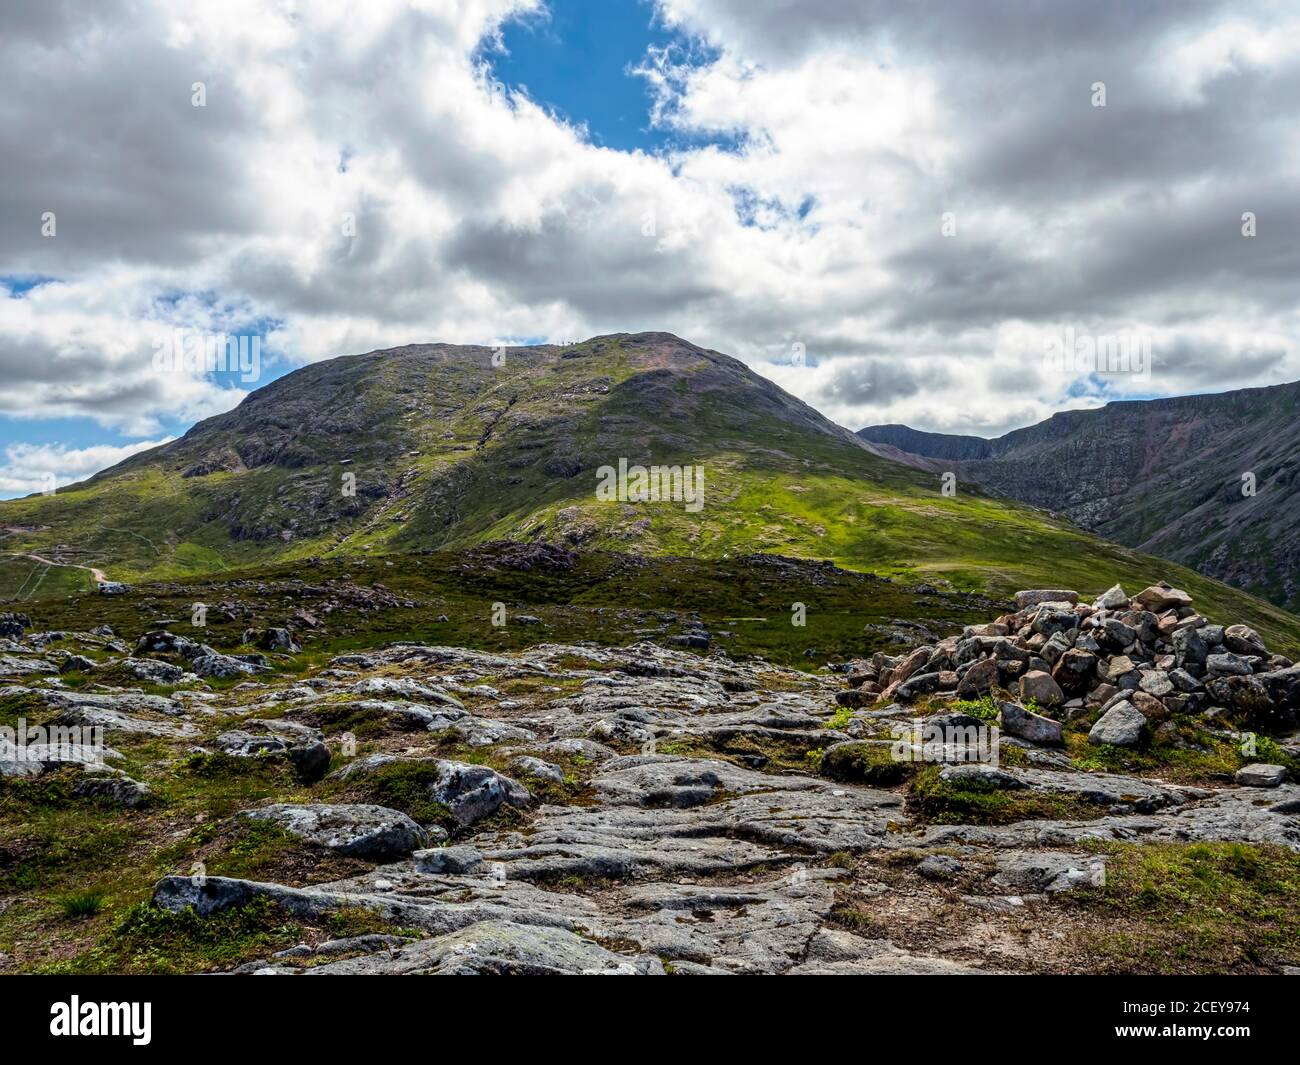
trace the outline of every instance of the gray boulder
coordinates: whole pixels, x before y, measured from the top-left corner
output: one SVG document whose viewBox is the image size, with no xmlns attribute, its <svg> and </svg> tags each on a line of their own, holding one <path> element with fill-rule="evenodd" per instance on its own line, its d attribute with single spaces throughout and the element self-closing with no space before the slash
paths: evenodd
<svg viewBox="0 0 1300 1065">
<path fill-rule="evenodd" d="M 939 690 L 943 684 L 943 675 L 940 671 L 916 674 L 899 685 L 894 694 L 895 699 L 903 702 L 907 702 L 922 694 L 929 694 Z"/>
<path fill-rule="evenodd" d="M 413 856 L 417 871 L 424 873 L 457 875 L 473 873 L 481 869 L 484 863 L 483 854 L 477 849 L 466 846 L 452 846 L 417 851 Z"/>
<path fill-rule="evenodd" d="M 1128 747 L 1136 745 L 1143 736 L 1147 723 L 1146 717 L 1129 701 L 1123 700 L 1105 712 L 1089 732 L 1089 743 Z"/>
<path fill-rule="evenodd" d="M 1025 788 L 1024 782 L 1014 775 L 990 764 L 982 763 L 961 763 L 945 766 L 939 773 L 939 780 L 961 787 L 1005 790 Z"/>
<path fill-rule="evenodd" d="M 1180 668 L 1168 672 L 1169 679 L 1177 690 L 1186 693 L 1196 692 L 1203 686 L 1200 680 L 1184 669 Z"/>
<path fill-rule="evenodd" d="M 368 776 L 388 765 L 399 763 L 422 763 L 432 768 L 428 794 L 430 799 L 446 807 L 459 826 L 466 827 L 493 814 L 504 805 L 522 808 L 531 804 L 532 796 L 526 787 L 486 766 L 427 757 L 404 758 L 400 756 L 378 753 L 356 760 L 334 773 L 332 777 L 345 780 Z"/>
<path fill-rule="evenodd" d="M 79 798 L 104 800 L 129 808 L 137 808 L 147 804 L 153 796 L 147 785 L 137 781 L 120 771 L 101 766 L 87 766 L 81 775 L 72 785 L 72 793 Z"/>
<path fill-rule="evenodd" d="M 1010 735 L 1041 745 L 1060 745 L 1063 740 L 1061 723 L 1049 718 L 1032 712 L 1012 702 L 999 703 L 1003 731 Z"/>
<path fill-rule="evenodd" d="M 1199 633 L 1200 637 L 1208 647 L 1214 647 L 1225 643 L 1226 631 L 1224 627 L 1220 625 L 1207 623 L 1199 626 Z"/>
<path fill-rule="evenodd" d="M 1135 671 L 1135 666 L 1131 659 L 1124 655 L 1117 655 L 1108 660 L 1102 668 L 1100 673 L 1106 680 L 1117 684 L 1124 678 Z"/>
<path fill-rule="evenodd" d="M 1159 698 L 1173 693 L 1176 687 L 1167 672 L 1160 670 L 1152 670 L 1142 675 L 1139 685 L 1142 691 Z"/>
<path fill-rule="evenodd" d="M 1060 589 L 1033 589 L 1019 591 L 1015 594 L 1014 601 L 1016 611 L 1025 610 L 1043 603 L 1067 603 L 1074 604 L 1078 602 L 1079 596 L 1076 591 Z"/>
<path fill-rule="evenodd" d="M 1220 654 L 1212 654 L 1207 657 L 1206 664 L 1210 674 L 1214 676 L 1249 675 L 1253 672 L 1250 664 L 1245 658 L 1233 653 L 1229 652 Z"/>
<path fill-rule="evenodd" d="M 1039 706 L 1054 706 L 1065 702 L 1065 696 L 1060 686 L 1049 673 L 1039 671 L 1030 671 L 1020 678 L 1020 696 L 1022 701 L 1034 700 Z"/>
<path fill-rule="evenodd" d="M 1195 627 L 1176 630 L 1171 637 L 1177 665 L 1195 675 L 1199 675 L 1203 670 L 1208 653 L 1208 645 Z"/>
<path fill-rule="evenodd" d="M 1096 599 L 1093 604 L 1095 609 L 1105 609 L 1109 610 L 1124 609 L 1129 606 L 1129 598 L 1119 583 L 1109 589 Z"/>
<path fill-rule="evenodd" d="M 201 652 L 201 645 L 190 638 L 161 629 L 148 631 L 138 639 L 135 649 L 137 654 L 153 654 L 158 653 L 175 654 L 188 659 L 195 657 Z"/>
<path fill-rule="evenodd" d="M 522 775 L 550 781 L 556 783 L 564 783 L 564 773 L 558 766 L 533 756 L 523 755 L 514 758 L 510 764 L 511 768 Z"/>
<path fill-rule="evenodd" d="M 282 721 L 261 721 L 253 718 L 247 723 L 250 728 L 262 731 L 233 730 L 220 734 L 215 744 L 220 751 L 233 757 L 246 758 L 271 758 L 282 757 L 288 760 L 303 783 L 311 783 L 322 778 L 329 766 L 330 754 L 319 733 L 300 725 Z"/>
<path fill-rule="evenodd" d="M 447 761 L 440 763 L 438 780 L 432 792 L 434 800 L 446 806 L 459 825 L 466 827 L 494 813 L 503 806 L 526 807 L 531 803 L 531 794 L 524 786 L 486 766 Z"/>
<path fill-rule="evenodd" d="M 391 952 L 340 961 L 308 970 L 312 975 L 389 974 L 414 973 L 433 975 L 665 975 L 664 963 L 651 953 L 624 954 L 614 952 L 565 928 L 488 919 L 442 936 L 417 941 Z"/>
<path fill-rule="evenodd" d="M 1134 596 L 1134 602 L 1147 610 L 1159 613 L 1171 609 L 1190 607 L 1193 598 L 1184 591 L 1174 588 L 1163 582 L 1161 584 L 1148 587 Z"/>
<path fill-rule="evenodd" d="M 22 640 L 25 629 L 31 625 L 30 617 L 24 613 L 5 612 L 0 614 L 0 639 Z"/>
<path fill-rule="evenodd" d="M 208 653 L 198 655 L 191 660 L 191 671 L 201 677 L 212 677 L 222 679 L 245 675 L 254 675 L 262 670 L 252 663 L 239 658 L 209 650 Z"/>
<path fill-rule="evenodd" d="M 464 710 L 463 704 L 440 687 L 419 682 L 411 678 L 381 677 L 369 677 L 352 685 L 350 689 L 353 694 L 372 696 L 391 696 L 450 706 Z"/>
<path fill-rule="evenodd" d="M 997 683 L 999 674 L 997 661 L 991 657 L 974 662 L 962 676 L 958 686 L 958 694 L 964 696 L 974 696 L 986 693 Z"/>
<path fill-rule="evenodd" d="M 120 668 L 147 683 L 162 685 L 176 684 L 180 682 L 186 671 L 175 665 L 153 659 L 131 657 L 116 663 Z"/>
<path fill-rule="evenodd" d="M 243 641 L 264 650 L 276 653 L 289 654 L 295 654 L 301 651 L 301 647 L 298 643 L 289 629 L 281 627 L 270 627 L 262 630 L 247 630 L 243 636 Z"/>
<path fill-rule="evenodd" d="M 1227 627 L 1223 634 L 1223 641 L 1231 651 L 1244 655 L 1257 655 L 1265 658 L 1268 654 L 1264 641 L 1258 632 L 1243 624 L 1236 624 Z"/>
<path fill-rule="evenodd" d="M 1116 618 L 1106 618 L 1101 624 L 1101 630 L 1103 637 L 1111 646 L 1122 649 L 1129 647 L 1137 639 L 1137 633 L 1135 629 Z"/>
<path fill-rule="evenodd" d="M 936 880 L 945 880 L 955 878 L 962 870 L 962 863 L 953 857 L 942 855 L 931 855 L 922 860 L 916 867 L 917 873 L 927 879 Z"/>
<path fill-rule="evenodd" d="M 1049 638 L 1059 633 L 1064 633 L 1077 628 L 1079 623 L 1079 616 L 1071 611 L 1050 608 L 1046 605 L 1039 609 L 1030 625 L 1031 631 Z"/>
<path fill-rule="evenodd" d="M 1247 787 L 1255 787 L 1270 788 L 1277 787 L 1285 782 L 1287 771 L 1285 767 L 1280 765 L 1261 763 L 1254 763 L 1243 767 L 1236 772 L 1234 779 L 1240 785 Z"/>
<path fill-rule="evenodd" d="M 998 872 L 992 879 L 992 884 L 1028 893 L 1058 894 L 1087 887 L 1104 885 L 1104 860 L 1098 857 L 1047 852 L 1035 854 L 1015 854 L 998 859 Z"/>
</svg>

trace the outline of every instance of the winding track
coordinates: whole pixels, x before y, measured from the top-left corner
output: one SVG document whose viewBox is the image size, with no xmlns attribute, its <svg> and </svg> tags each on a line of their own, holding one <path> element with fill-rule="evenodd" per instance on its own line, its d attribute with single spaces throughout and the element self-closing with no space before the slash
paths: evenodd
<svg viewBox="0 0 1300 1065">
<path fill-rule="evenodd" d="M 27 558 L 39 563 L 49 566 L 56 566 L 82 569 L 90 572 L 94 580 L 98 582 L 105 582 L 110 580 L 103 570 L 95 567 L 72 563 L 57 562 L 32 553 L 6 552 L 9 557 L 16 557 Z"/>
</svg>

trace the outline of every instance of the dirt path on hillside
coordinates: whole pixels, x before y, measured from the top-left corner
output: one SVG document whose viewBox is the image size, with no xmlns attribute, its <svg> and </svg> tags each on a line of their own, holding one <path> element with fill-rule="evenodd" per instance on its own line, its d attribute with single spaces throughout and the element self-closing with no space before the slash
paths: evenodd
<svg viewBox="0 0 1300 1065">
<path fill-rule="evenodd" d="M 103 570 L 95 567 L 72 563 L 57 562 L 32 553 L 6 552 L 11 557 L 20 557 L 30 559 L 36 562 L 50 566 L 57 566 L 82 569 L 91 573 L 94 580 L 98 582 L 110 581 Z"/>
</svg>

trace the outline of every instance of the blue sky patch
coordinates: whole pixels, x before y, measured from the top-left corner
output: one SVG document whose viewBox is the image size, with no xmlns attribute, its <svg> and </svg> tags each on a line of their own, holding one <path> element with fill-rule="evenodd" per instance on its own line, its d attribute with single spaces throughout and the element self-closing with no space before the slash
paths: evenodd
<svg viewBox="0 0 1300 1065">
<path fill-rule="evenodd" d="M 734 137 L 689 138 L 676 131 L 651 127 L 652 94 L 647 80 L 634 71 L 645 63 L 651 49 L 668 49 L 691 62 L 705 63 L 716 56 L 701 43 L 662 25 L 648 0 L 549 0 L 549 15 L 528 16 L 510 21 L 502 29 L 503 50 L 482 53 L 495 78 L 511 90 L 526 90 L 529 97 L 574 125 L 585 125 L 592 144 L 627 151 L 638 150 L 653 152 L 683 144 L 716 143 L 731 147 Z"/>
<path fill-rule="evenodd" d="M 19 298 L 29 291 L 42 285 L 52 283 L 58 280 L 57 278 L 39 275 L 0 275 L 0 285 L 7 289 L 10 298 Z"/>
</svg>

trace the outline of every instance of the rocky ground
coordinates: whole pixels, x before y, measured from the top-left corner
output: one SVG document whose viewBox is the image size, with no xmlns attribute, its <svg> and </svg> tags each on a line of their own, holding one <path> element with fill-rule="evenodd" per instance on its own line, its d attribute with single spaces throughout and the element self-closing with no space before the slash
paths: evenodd
<svg viewBox="0 0 1300 1065">
<path fill-rule="evenodd" d="M 352 652 L 294 671 L 297 643 L 286 629 L 248 631 L 241 654 L 224 654 L 191 637 L 158 629 L 128 643 L 108 631 L 35 633 L 16 615 L 0 623 L 3 724 L 104 730 L 102 764 L 88 746 L 51 737 L 44 749 L 0 747 L 0 966 L 25 971 L 224 971 L 279 974 L 536 972 L 649 974 L 1156 971 L 1287 972 L 1300 965 L 1300 750 L 1282 702 L 1271 702 L 1276 735 L 1242 739 L 1241 685 L 1215 682 L 1293 669 L 1255 646 L 1191 644 L 1190 603 L 1166 603 L 1146 627 L 1145 608 L 1111 590 L 1111 606 L 1080 606 L 1074 593 L 1032 594 L 996 621 L 905 654 L 844 663 L 814 674 L 690 646 L 539 646 L 504 654 L 410 643 Z M 985 748 L 993 725 L 1001 730 L 994 757 Z"/>
</svg>

